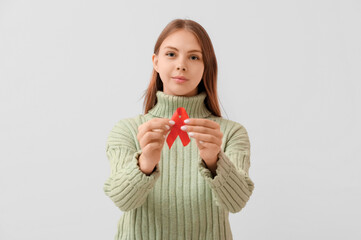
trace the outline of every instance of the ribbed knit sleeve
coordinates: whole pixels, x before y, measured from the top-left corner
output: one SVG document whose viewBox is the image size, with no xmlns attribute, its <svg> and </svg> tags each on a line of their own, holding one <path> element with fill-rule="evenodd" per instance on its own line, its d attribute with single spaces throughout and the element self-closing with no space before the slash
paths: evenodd
<svg viewBox="0 0 361 240">
<path fill-rule="evenodd" d="M 230 212 L 235 213 L 240 211 L 244 208 L 250 197 L 254 189 L 254 182 L 249 178 L 250 158 L 250 144 L 248 135 L 246 129 L 240 124 L 236 123 L 230 133 L 224 149 L 222 149 L 218 155 L 218 158 L 216 172 L 216 176 L 213 177 L 211 171 L 206 166 L 205 162 L 200 157 L 199 162 L 199 170 L 201 174 L 210 185 L 215 201 L 217 205 L 224 208 Z"/>
<path fill-rule="evenodd" d="M 109 135 L 106 144 L 106 154 L 110 164 L 110 175 L 104 184 L 103 189 L 106 195 L 110 197 L 110 198 L 121 211 L 128 211 L 134 209 L 142 205 L 145 201 L 151 189 L 153 188 L 156 181 L 160 175 L 159 166 L 157 163 L 155 170 L 148 176 L 140 170 L 138 163 L 138 158 L 141 153 L 141 149 L 137 150 L 135 142 L 136 138 L 135 133 L 131 131 L 131 124 L 125 119 L 121 120 L 114 126 Z"/>
</svg>

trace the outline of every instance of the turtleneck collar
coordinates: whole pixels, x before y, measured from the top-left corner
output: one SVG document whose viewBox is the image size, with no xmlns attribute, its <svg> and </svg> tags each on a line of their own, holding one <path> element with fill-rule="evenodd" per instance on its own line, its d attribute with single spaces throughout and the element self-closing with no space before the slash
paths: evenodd
<svg viewBox="0 0 361 240">
<path fill-rule="evenodd" d="M 191 118 L 204 118 L 212 114 L 207 108 L 204 102 L 207 95 L 204 91 L 194 96 L 189 97 L 183 96 L 166 95 L 163 91 L 158 90 L 156 94 L 157 100 L 157 104 L 147 112 L 154 116 L 162 118 L 171 118 L 178 107 L 184 107 L 190 119 Z"/>
</svg>

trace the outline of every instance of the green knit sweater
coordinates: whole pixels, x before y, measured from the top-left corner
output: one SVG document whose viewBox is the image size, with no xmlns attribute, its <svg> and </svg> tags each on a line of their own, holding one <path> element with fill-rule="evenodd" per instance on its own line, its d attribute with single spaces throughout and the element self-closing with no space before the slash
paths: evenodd
<svg viewBox="0 0 361 240">
<path fill-rule="evenodd" d="M 147 114 L 121 120 L 117 122 L 110 132 L 106 144 L 106 154 L 110 164 L 110 175 L 104 184 L 104 192 L 123 213 L 117 225 L 117 231 L 114 239 L 136 239 L 151 240 L 155 239 L 168 240 L 174 239 L 211 240 L 224 240 L 233 239 L 229 222 L 229 212 L 235 213 L 244 208 L 254 189 L 254 184 L 249 177 L 250 157 L 250 143 L 246 129 L 239 123 L 212 115 L 204 103 L 206 96 L 205 92 L 189 97 L 168 95 L 161 91 L 157 91 L 157 104 Z M 141 149 L 137 138 L 138 126 L 153 118 L 171 118 L 178 107 L 184 107 L 190 118 L 204 118 L 212 120 L 220 124 L 223 135 L 221 150 L 218 157 L 216 173 L 214 177 L 201 158 L 194 137 L 191 141 L 185 148 L 178 136 L 170 150 L 166 143 L 164 144 L 160 161 L 153 172 L 148 176 L 139 169 L 138 158 L 141 153 Z"/>
</svg>

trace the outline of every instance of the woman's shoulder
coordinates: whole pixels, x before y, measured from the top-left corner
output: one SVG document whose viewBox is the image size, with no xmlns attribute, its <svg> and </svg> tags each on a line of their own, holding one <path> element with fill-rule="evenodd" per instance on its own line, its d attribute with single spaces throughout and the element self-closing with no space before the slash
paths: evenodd
<svg viewBox="0 0 361 240">
<path fill-rule="evenodd" d="M 115 123 L 111 129 L 107 139 L 107 142 L 108 146 L 119 146 L 131 144 L 130 145 L 129 147 L 134 147 L 135 143 L 135 139 L 137 138 L 138 128 L 138 127 L 144 120 L 144 115 L 140 114 L 133 117 L 129 117 L 118 120 Z"/>
<path fill-rule="evenodd" d="M 111 131 L 112 132 L 117 133 L 122 132 L 126 132 L 130 133 L 133 132 L 137 132 L 139 125 L 140 125 L 145 122 L 145 118 L 143 114 L 138 114 L 138 115 L 131 117 L 123 118 L 119 120 L 116 121 Z"/>
</svg>

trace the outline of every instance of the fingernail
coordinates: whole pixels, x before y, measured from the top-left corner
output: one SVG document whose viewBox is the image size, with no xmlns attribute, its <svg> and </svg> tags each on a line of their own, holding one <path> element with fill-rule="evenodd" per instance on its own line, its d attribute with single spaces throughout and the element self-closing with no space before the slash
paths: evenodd
<svg viewBox="0 0 361 240">
<path fill-rule="evenodd" d="M 194 134 L 195 133 L 191 132 L 190 131 L 189 136 L 194 136 Z"/>
<path fill-rule="evenodd" d="M 172 120 L 170 120 L 169 123 L 173 125 L 176 123 Z"/>
<path fill-rule="evenodd" d="M 184 120 L 184 123 L 189 123 L 189 119 L 185 119 L 187 120 Z"/>
<path fill-rule="evenodd" d="M 198 141 L 201 143 L 203 143 L 203 141 Z"/>
<path fill-rule="evenodd" d="M 167 125 L 164 126 L 168 129 L 169 129 L 171 128 Z"/>
<path fill-rule="evenodd" d="M 181 126 L 181 130 L 186 131 L 187 127 L 185 126 Z"/>
</svg>

